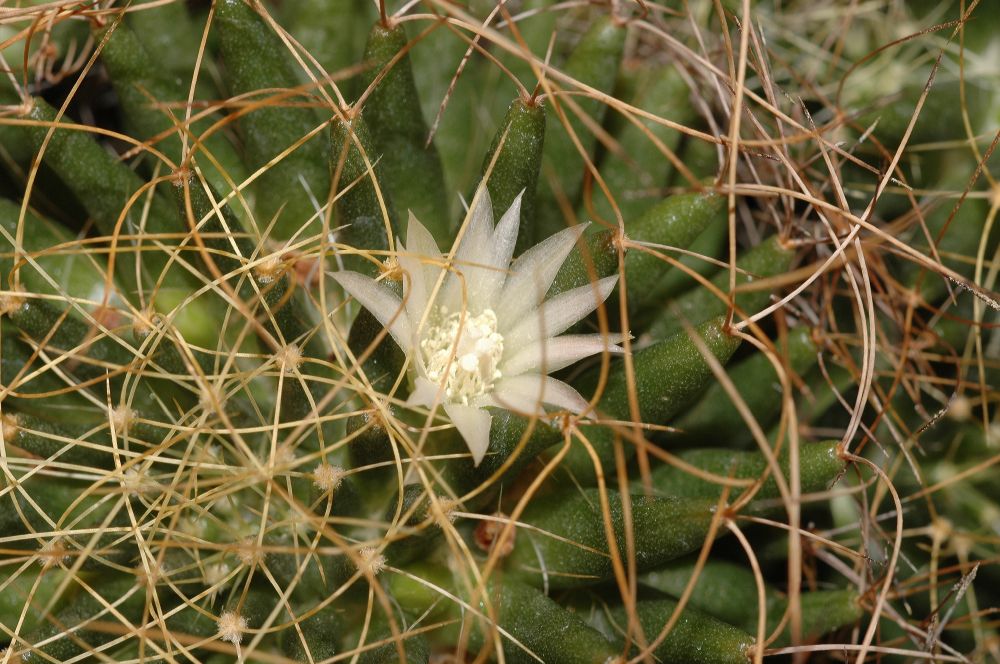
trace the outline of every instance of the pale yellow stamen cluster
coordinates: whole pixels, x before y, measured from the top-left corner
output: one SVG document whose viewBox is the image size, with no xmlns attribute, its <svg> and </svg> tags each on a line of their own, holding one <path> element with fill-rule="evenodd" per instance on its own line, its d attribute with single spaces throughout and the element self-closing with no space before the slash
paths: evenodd
<svg viewBox="0 0 1000 664">
<path fill-rule="evenodd" d="M 498 368 L 504 349 L 504 337 L 497 332 L 497 316 L 493 310 L 487 309 L 475 317 L 465 312 L 449 313 L 445 307 L 440 307 L 437 321 L 421 339 L 420 345 L 429 381 L 438 385 L 444 384 L 445 398 L 449 401 L 468 405 L 470 399 L 491 391 L 494 384 L 502 375 Z"/>
</svg>

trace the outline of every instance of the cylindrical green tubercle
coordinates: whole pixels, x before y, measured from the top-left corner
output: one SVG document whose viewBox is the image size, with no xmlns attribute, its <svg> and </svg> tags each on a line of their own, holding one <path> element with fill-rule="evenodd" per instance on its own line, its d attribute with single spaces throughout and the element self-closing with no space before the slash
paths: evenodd
<svg viewBox="0 0 1000 664">
<path fill-rule="evenodd" d="M 752 634 L 757 632 L 759 598 L 755 578 L 749 566 L 710 558 L 700 571 L 696 584 L 688 601 L 688 606 Z M 831 590 L 805 591 L 800 595 L 801 635 L 809 640 L 860 620 L 862 612 L 857 593 L 850 589 Z M 676 598 L 682 595 L 695 569 L 694 558 L 673 562 L 642 575 L 639 583 Z M 787 597 L 765 583 L 766 631 L 769 636 L 777 626 L 788 606 Z M 780 647 L 790 641 L 790 625 L 786 623 L 783 633 L 769 647 Z"/>
<path fill-rule="evenodd" d="M 495 482 L 495 488 L 499 489 L 505 481 L 516 478 L 524 468 L 540 454 L 563 438 L 558 428 L 538 419 L 533 420 L 501 408 L 489 408 L 492 419 L 489 444 L 486 454 L 477 467 L 469 456 L 449 460 L 446 474 L 449 486 L 460 493 L 477 489 L 493 477 L 506 463 L 511 462 Z M 471 506 L 478 507 L 494 495 L 495 491 L 480 492 Z M 458 448 L 464 451 L 464 442 Z"/>
<path fill-rule="evenodd" d="M 311 531 L 294 535 L 278 531 L 265 535 L 264 546 L 266 553 L 265 561 L 268 569 L 283 589 L 287 589 L 294 584 L 293 597 L 306 601 L 313 601 L 327 593 L 332 592 L 345 577 L 344 556 L 329 556 L 312 550 L 315 534 Z M 326 540 L 320 539 L 318 546 L 323 547 L 330 545 Z M 337 571 L 332 576 L 329 571 Z"/>
<path fill-rule="evenodd" d="M 545 138 L 546 111 L 542 105 L 518 98 L 511 103 L 483 163 L 483 176 L 493 164 L 487 184 L 494 210 L 499 211 L 507 210 L 522 190 L 520 227 L 514 254 L 519 254 L 531 246 L 535 234 L 534 228 L 537 182 L 541 167 L 543 147 Z"/>
<path fill-rule="evenodd" d="M 686 331 L 682 330 L 669 339 L 654 344 L 636 352 L 632 358 L 634 373 L 631 382 L 621 362 L 615 365 L 610 374 L 599 406 L 600 410 L 612 417 L 626 421 L 631 419 L 629 391 L 634 390 L 637 398 L 640 421 L 653 424 L 664 423 L 672 419 L 695 397 L 710 384 L 714 376 L 700 350 Z M 740 344 L 739 338 L 727 333 L 724 328 L 724 317 L 711 319 L 695 328 L 693 332 L 716 360 L 724 366 Z"/>
<path fill-rule="evenodd" d="M 196 64 L 202 27 L 193 20 L 186 5 L 181 3 L 158 3 L 154 0 L 137 0 L 128 7 L 133 10 L 128 12 L 126 18 L 127 25 L 137 34 L 142 35 L 147 52 L 156 55 L 157 63 L 172 75 L 186 81 L 190 80 Z M 202 78 L 208 78 L 207 73 L 201 73 Z"/>
<path fill-rule="evenodd" d="M 31 141 L 22 127 L 0 123 L 0 162 L 23 175 L 29 166 L 34 152 Z M 0 104 L 11 107 L 15 107 L 21 103 L 21 99 L 10 86 L 4 85 L 0 87 Z M 6 168 L 0 172 L 0 176 L 6 176 Z"/>
<path fill-rule="evenodd" d="M 657 193 L 665 185 L 673 167 L 672 163 L 645 131 L 625 118 L 623 127 L 616 137 L 621 153 L 608 152 L 600 166 L 600 173 L 611 192 L 620 211 L 626 227 L 647 210 L 656 199 Z M 659 63 L 643 63 L 637 66 L 623 67 L 623 76 L 630 78 L 635 91 L 631 104 L 662 118 L 689 126 L 695 119 L 695 112 L 686 83 L 675 68 Z M 682 135 L 676 130 L 651 120 L 636 118 L 640 124 L 669 150 L 676 151 Z M 617 220 L 603 191 L 595 184 L 593 191 L 594 207 L 603 220 L 613 223 Z"/>
<path fill-rule="evenodd" d="M 175 265 L 160 281 L 168 260 L 168 254 L 152 245 L 152 237 L 167 246 L 176 245 L 183 228 L 175 210 L 161 197 L 153 196 L 147 212 L 143 209 L 149 193 L 144 191 L 126 210 L 126 203 L 144 184 L 142 179 L 124 163 L 120 162 L 84 131 L 57 129 L 46 144 L 43 160 L 81 203 L 101 234 L 107 238 L 118 237 L 115 256 L 116 276 L 130 298 L 134 297 L 141 283 L 144 290 L 151 291 L 154 283 L 160 282 L 161 287 L 176 288 L 187 291 L 192 283 L 190 277 Z M 39 97 L 35 99 L 28 119 L 50 123 L 56 120 L 56 110 Z M 51 127 L 44 125 L 25 128 L 36 149 L 40 149 Z M 141 282 L 136 281 L 136 256 L 141 256 Z M 119 228 L 118 221 L 124 213 L 124 220 Z M 138 234 L 146 238 L 140 243 Z M 60 122 L 70 122 L 65 116 Z"/>
<path fill-rule="evenodd" d="M 675 300 L 675 305 L 665 309 L 650 327 L 649 333 L 655 339 L 663 339 L 683 329 L 682 318 L 693 325 L 727 312 L 728 302 L 706 288 L 697 286 Z M 776 235 L 745 252 L 737 261 L 738 270 L 735 285 L 740 286 L 752 283 L 755 279 L 773 276 L 787 271 L 794 257 L 794 251 L 783 243 L 780 237 Z M 738 293 L 735 304 L 746 313 L 752 314 L 764 308 L 770 299 L 771 291 L 761 289 Z M 729 269 L 723 269 L 712 279 L 712 283 L 725 294 L 729 287 Z"/>
<path fill-rule="evenodd" d="M 564 197 L 575 209 L 581 188 L 584 163 L 579 150 L 556 112 L 550 110 L 544 153 L 546 186 L 542 189 L 537 214 L 538 224 L 532 241 L 536 242 L 564 227 L 563 215 L 557 201 Z M 601 92 L 610 93 L 614 87 L 625 42 L 627 29 L 610 17 L 604 16 L 597 19 L 572 52 L 562 70 L 568 76 Z M 559 97 L 558 101 L 570 127 L 582 146 L 584 153 L 592 157 L 597 137 L 570 108 L 569 97 Z M 574 95 L 570 98 L 587 115 L 600 124 L 606 108 L 602 102 L 585 96 Z M 575 89 L 570 84 L 567 89 Z"/>
<path fill-rule="evenodd" d="M 470 653 L 482 652 L 487 646 L 488 635 L 500 641 L 505 661 L 520 663 L 543 661 L 550 664 L 604 664 L 611 661 L 620 653 L 601 633 L 586 623 L 581 617 L 550 598 L 533 586 L 510 578 L 491 578 L 487 583 L 487 594 L 476 588 L 475 615 L 470 615 L 452 598 L 442 595 L 441 590 L 468 600 L 469 589 L 461 586 L 448 572 L 433 564 L 424 562 L 407 566 L 405 574 L 393 574 L 389 580 L 389 589 L 404 611 L 413 616 L 427 615 L 431 619 L 457 621 L 445 628 L 450 638 L 458 639 L 463 618 L 467 618 L 468 641 L 467 646 Z M 428 583 L 414 581 L 414 576 Z"/>
<path fill-rule="evenodd" d="M 629 393 L 634 390 L 639 408 L 639 421 L 655 424 L 665 423 L 674 417 L 712 382 L 714 375 L 698 348 L 684 330 L 665 341 L 658 342 L 635 353 L 633 360 L 633 380 L 627 375 L 622 360 L 612 365 L 598 409 L 609 417 L 624 421 L 632 421 Z M 717 318 L 703 324 L 694 330 L 714 357 L 724 365 L 741 343 L 737 337 L 728 335 L 723 328 L 724 318 Z M 583 426 L 581 430 L 596 454 L 606 475 L 615 468 L 614 435 L 609 428 L 602 426 Z M 576 441 L 561 465 L 578 481 L 585 484 L 592 484 L 597 477 L 593 460 L 581 441 Z M 597 368 L 583 378 L 582 384 L 588 387 L 582 393 L 589 396 L 590 387 L 597 384 Z M 626 461 L 635 453 L 635 446 L 628 442 L 622 442 Z"/>
<path fill-rule="evenodd" d="M 385 523 L 392 523 L 396 520 L 398 504 L 399 508 L 398 514 L 400 518 L 397 526 L 396 537 L 385 549 L 385 556 L 392 565 L 403 564 L 427 552 L 442 533 L 441 525 L 433 519 L 433 507 L 432 500 L 440 501 L 444 498 L 432 498 L 421 484 L 408 484 L 403 487 L 401 501 L 392 500 L 384 517 Z"/>
<path fill-rule="evenodd" d="M 358 251 L 385 251 L 388 247 L 388 233 L 397 233 L 399 228 L 394 207 L 388 190 L 382 186 L 384 168 L 366 123 L 360 116 L 349 120 L 335 118 L 332 124 L 331 168 L 335 190 L 337 226 L 342 227 L 337 240 Z M 368 259 L 358 255 L 344 252 L 343 263 L 346 268 L 373 276 L 378 273 L 378 264 L 385 258 L 377 254 Z"/>
<path fill-rule="evenodd" d="M 300 621 L 297 629 L 289 629 L 282 632 L 282 650 L 285 656 L 299 663 L 304 664 L 325 661 L 337 655 L 336 638 L 340 626 L 338 617 L 339 609 L 334 602 L 311 616 Z"/>
<path fill-rule="evenodd" d="M 165 68 L 158 52 L 156 59 L 147 49 L 149 44 L 124 22 L 117 22 L 95 29 L 95 39 L 104 40 L 101 57 L 115 86 L 126 128 L 132 136 L 144 141 L 157 140 L 153 147 L 173 162 L 173 166 L 164 163 L 165 173 L 183 162 L 182 135 L 187 131 L 191 133 L 186 142 L 188 149 L 200 153 L 209 152 L 219 163 L 221 170 L 216 167 L 211 158 L 199 155 L 198 163 L 215 189 L 227 192 L 231 189 L 223 173 L 237 185 L 247 178 L 246 171 L 234 146 L 227 139 L 223 132 L 215 132 L 206 138 L 204 144 L 196 143 L 213 122 L 219 120 L 219 116 L 210 116 L 195 123 L 186 131 L 184 125 L 188 95 L 187 85 Z M 176 44 L 166 51 L 181 50 Z M 144 38 L 161 30 L 143 33 Z"/>
<path fill-rule="evenodd" d="M 494 637 L 501 640 L 505 660 L 512 663 L 527 664 L 541 660 L 549 664 L 605 664 L 614 660 L 621 652 L 601 634 L 587 624 L 581 617 L 567 609 L 532 586 L 512 580 L 491 583 L 490 605 L 497 617 L 496 626 L 515 639 L 517 643 L 497 632 Z M 476 632 L 469 645 L 483 646 L 483 625 L 477 625 Z M 480 602 L 480 611 L 487 613 L 486 602 Z"/>
<path fill-rule="evenodd" d="M 350 440 L 348 451 L 353 468 L 361 468 L 377 464 L 389 464 L 395 459 L 389 433 L 383 422 L 382 415 L 374 410 L 366 410 L 347 418 L 345 429 L 346 438 Z M 383 473 L 369 470 L 359 475 L 360 479 L 378 476 L 380 483 L 387 481 L 389 472 L 396 472 L 392 466 L 386 466 Z M 388 406 L 392 418 L 397 415 L 396 407 Z"/>
<path fill-rule="evenodd" d="M 4 408 L 13 408 L 22 412 L 51 417 L 68 422 L 91 421 L 98 411 L 84 396 L 88 388 L 78 387 L 71 391 L 62 393 L 67 383 L 52 370 L 39 372 L 29 380 L 24 380 L 24 376 L 35 373 L 45 362 L 27 345 L 18 339 L 18 332 L 11 323 L 4 321 L 0 335 L 0 382 L 9 390 L 3 401 Z"/>
<path fill-rule="evenodd" d="M 73 237 L 66 229 L 27 210 L 23 218 L 20 252 L 16 266 L 14 262 L 15 254 L 13 241 L 17 238 L 21 206 L 0 197 L 0 226 L 10 237 L 0 234 L 0 277 L 3 289 L 13 282 L 11 272 L 17 266 L 19 283 L 23 289 L 31 293 L 46 294 L 66 293 L 72 297 L 99 299 L 103 296 L 103 285 L 107 267 L 104 257 L 84 250 L 82 246 L 74 246 Z"/>
<path fill-rule="evenodd" d="M 11 536 L 33 531 L 47 531 L 51 529 L 44 516 L 56 522 L 64 515 L 78 495 L 79 484 L 70 482 L 66 483 L 50 481 L 47 477 L 37 475 L 27 479 L 18 479 L 18 485 L 14 485 L 5 477 L 0 476 L 0 536 Z M 11 422 L 8 414 L 0 421 L 5 439 L 12 431 L 16 432 L 16 422 Z M 37 508 L 27 501 L 25 494 L 31 495 Z"/>
<path fill-rule="evenodd" d="M 24 297 L 17 305 L 9 310 L 8 314 L 17 327 L 29 338 L 39 343 L 48 338 L 47 347 L 50 352 L 71 352 L 71 362 L 77 365 L 76 369 L 84 376 L 104 374 L 106 370 L 114 372 L 121 367 L 127 367 L 134 358 L 133 353 L 118 340 L 91 326 L 78 318 L 71 312 L 62 311 L 48 301 Z"/>
<path fill-rule="evenodd" d="M 721 384 L 717 383 L 710 387 L 695 405 L 673 423 L 689 437 L 708 444 L 731 446 L 751 438 L 748 426 Z M 783 396 L 780 383 L 768 355 L 759 352 L 730 368 L 728 375 L 734 386 L 743 399 L 757 423 L 766 431 L 780 413 Z M 786 345 L 778 344 L 778 355 L 793 376 L 801 376 L 816 363 L 818 350 L 809 327 L 801 326 L 789 331 Z"/>
<path fill-rule="evenodd" d="M 724 215 L 711 223 L 688 245 L 686 254 L 678 254 L 674 251 L 673 257 L 690 270 L 699 275 L 708 278 L 717 271 L 718 265 L 711 259 L 719 259 L 728 237 L 728 225 L 727 220 Z M 657 287 L 662 302 L 666 302 L 696 286 L 696 280 L 685 270 L 677 267 L 665 273 Z"/>
<path fill-rule="evenodd" d="M 302 103 L 309 101 L 303 93 L 293 91 L 300 83 L 297 66 L 283 41 L 254 9 L 242 0 L 219 0 L 215 5 L 214 29 L 218 34 L 226 81 L 234 95 L 248 95 L 244 102 L 263 105 L 239 116 L 238 124 L 243 141 L 247 166 L 252 171 L 263 167 L 319 127 L 320 123 L 315 111 Z M 322 218 L 318 206 L 325 204 L 330 187 L 330 174 L 324 140 L 317 134 L 287 154 L 277 163 L 266 167 L 264 174 L 256 180 L 256 224 L 263 229 L 276 217 L 273 233 L 278 239 L 287 239 L 305 227 L 305 237 L 320 232 Z M 273 100 L 264 98 L 276 95 L 281 98 Z"/>
<path fill-rule="evenodd" d="M 379 157 L 386 177 L 384 181 L 399 209 L 411 211 L 437 239 L 449 237 L 450 227 L 446 212 L 448 208 L 440 158 L 433 144 L 427 145 L 428 129 L 421 110 L 419 96 L 408 54 L 404 52 L 409 42 L 402 25 L 387 25 L 377 22 L 370 31 L 364 59 L 370 68 L 365 72 L 364 83 L 369 86 L 382 76 L 364 104 L 364 110 L 378 154 L 369 157 Z"/>
<path fill-rule="evenodd" d="M 30 664 L 53 661 L 64 662 L 88 653 L 113 640 L 116 636 L 113 632 L 99 629 L 91 624 L 97 621 L 120 621 L 107 607 L 113 606 L 116 611 L 132 624 L 141 620 L 146 601 L 144 588 L 137 588 L 136 577 L 130 575 L 114 576 L 109 574 L 93 585 L 90 591 L 80 588 L 72 601 L 56 612 L 51 622 L 47 622 L 23 637 L 29 646 L 17 645 L 15 651 L 22 664 Z M 48 640 L 45 646 L 33 645 Z M 96 592 L 100 598 L 94 596 L 91 592 Z"/>
<path fill-rule="evenodd" d="M 66 579 L 69 573 L 57 568 L 45 570 L 34 568 L 25 570 L 4 570 L 0 575 L 0 624 L 12 630 L 24 614 L 20 634 L 28 633 L 34 630 L 41 624 L 44 609 Z M 66 588 L 70 595 L 75 588 L 71 585 Z M 64 593 L 60 596 L 65 598 L 68 593 Z"/>
<path fill-rule="evenodd" d="M 560 268 L 545 297 L 550 298 L 563 292 L 592 283 L 616 273 L 618 269 L 618 232 L 613 230 L 604 230 L 581 237 Z"/>
<path fill-rule="evenodd" d="M 858 593 L 853 589 L 807 591 L 801 594 L 799 603 L 801 634 L 805 639 L 816 639 L 831 631 L 853 624 L 862 618 L 863 613 Z M 788 606 L 788 599 L 783 596 L 773 596 L 768 604 L 767 626 L 769 635 L 776 628 Z M 786 623 L 785 629 L 771 647 L 781 647 L 790 643 L 791 628 L 790 623 Z M 752 624 L 745 624 L 744 629 L 750 629 Z M 756 615 L 752 627 L 756 629 Z"/>
<path fill-rule="evenodd" d="M 5 412 L 4 417 L 4 438 L 6 442 L 43 459 L 54 458 L 57 462 L 93 468 L 111 468 L 115 465 L 110 427 L 98 425 L 66 423 L 50 418 L 39 417 L 24 413 Z M 129 446 L 125 445 L 124 434 L 118 434 L 118 450 L 123 451 L 131 447 L 133 453 L 138 442 L 137 437 L 152 432 L 150 427 L 131 425 L 129 433 Z M 127 457 L 123 457 L 122 462 L 127 461 Z"/>
<path fill-rule="evenodd" d="M 241 585 L 233 588 L 225 605 L 225 610 L 245 619 L 247 627 L 251 629 L 260 629 L 267 620 L 279 601 L 279 597 L 274 588 L 263 584 L 259 585 L 250 585 L 248 590 L 244 593 Z M 287 614 L 279 612 L 279 620 L 287 619 Z"/>
<path fill-rule="evenodd" d="M 741 564 L 710 557 L 699 571 L 698 579 L 688 600 L 689 606 L 732 625 L 741 626 L 751 625 L 756 618 L 758 607 L 758 594 L 754 575 L 748 564 Z M 674 561 L 642 575 L 639 580 L 640 584 L 676 598 L 683 594 L 695 570 L 696 564 L 694 556 Z M 757 627 L 752 627 L 748 632 L 755 633 Z M 769 596 L 774 593 L 773 589 L 768 589 Z"/>
<path fill-rule="evenodd" d="M 532 527 L 519 530 L 513 552 L 507 561 L 507 571 L 530 583 L 555 588 L 579 587 L 613 579 L 613 571 L 598 489 L 581 489 L 561 492 L 537 499 L 524 512 L 520 521 Z M 699 548 L 708 534 L 715 506 L 715 501 L 672 497 L 631 496 L 631 514 L 635 559 L 639 570 L 650 569 Z M 608 497 L 611 519 L 620 554 L 626 553 L 625 526 L 621 495 L 609 489 Z"/>
<path fill-rule="evenodd" d="M 238 296 L 250 305 L 261 300 L 269 311 L 263 313 L 264 326 L 286 343 L 298 342 L 308 331 L 310 326 L 298 301 L 290 291 L 295 288 L 295 282 L 290 273 L 279 261 L 270 259 L 253 268 L 245 267 L 251 260 L 258 259 L 258 243 L 246 236 L 242 226 L 228 204 L 224 204 L 211 185 L 193 178 L 183 185 L 175 187 L 176 202 L 180 213 L 193 231 L 195 227 L 202 236 L 208 254 L 203 257 L 211 260 L 222 275 L 232 274 L 229 281 Z M 271 325 L 271 315 L 277 325 Z"/>
<path fill-rule="evenodd" d="M 402 624 L 397 615 L 397 626 L 401 632 L 400 636 L 404 659 L 400 660 L 398 647 L 387 621 L 383 616 L 378 616 L 368 633 L 365 645 L 350 641 L 351 634 L 341 639 L 343 652 L 363 648 L 356 661 L 360 664 L 394 664 L 403 660 L 409 664 L 428 664 L 430 657 L 430 647 L 426 636 L 418 631 L 407 631 L 402 628 Z"/>
<path fill-rule="evenodd" d="M 674 195 L 663 200 L 626 225 L 626 233 L 629 239 L 634 241 L 684 249 L 693 243 L 708 227 L 724 223 L 726 212 L 725 197 L 711 192 Z M 635 311 L 663 300 L 664 276 L 674 271 L 670 264 L 652 253 L 639 249 L 630 250 L 625 259 L 625 279 L 630 310 Z M 651 247 L 651 251 L 665 254 L 673 258 L 679 257 L 668 250 Z"/>
<path fill-rule="evenodd" d="M 292 0 L 281 4 L 279 8 L 282 14 L 282 23 L 305 50 L 315 58 L 326 73 L 334 77 L 345 98 L 351 99 L 354 95 L 354 78 L 344 80 L 342 71 L 355 65 L 364 48 L 366 31 L 375 13 L 373 5 L 365 0 L 343 0 L 331 3 L 324 0 Z"/>
<path fill-rule="evenodd" d="M 749 654 L 755 638 L 745 631 L 716 619 L 691 607 L 686 607 L 666 638 L 652 653 L 656 660 L 665 664 L 746 664 L 749 660 Z M 639 600 L 634 609 L 646 639 L 650 641 L 657 637 L 671 617 L 678 604 L 673 599 Z M 611 616 L 620 631 L 624 631 L 628 623 L 628 613 L 620 607 L 612 610 Z M 633 640 L 632 654 L 638 652 Z M 624 642 L 624 634 L 619 634 L 619 639 Z"/>
<path fill-rule="evenodd" d="M 761 451 L 736 451 L 719 448 L 686 450 L 678 454 L 681 460 L 697 468 L 719 476 L 754 480 L 762 476 L 769 466 Z M 825 490 L 843 471 L 846 463 L 839 453 L 839 441 L 831 440 L 822 442 L 801 444 L 799 450 L 799 465 L 800 485 L 802 493 L 811 493 Z M 652 485 L 656 494 L 713 499 L 717 499 L 723 491 L 723 485 L 699 477 L 688 471 L 669 464 L 663 464 L 652 471 Z M 768 478 L 754 495 L 756 500 L 773 499 L 781 497 L 773 475 Z M 789 455 L 786 447 L 777 459 L 787 483 L 789 477 Z M 742 489 L 734 488 L 730 491 L 730 501 L 734 500 Z"/>
</svg>

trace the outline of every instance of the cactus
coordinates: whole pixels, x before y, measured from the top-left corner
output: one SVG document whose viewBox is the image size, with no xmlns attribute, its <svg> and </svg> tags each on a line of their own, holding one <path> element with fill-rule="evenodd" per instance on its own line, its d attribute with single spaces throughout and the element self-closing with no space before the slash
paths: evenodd
<svg viewBox="0 0 1000 664">
<path fill-rule="evenodd" d="M 997 455 L 996 210 L 993 146 L 971 138 L 996 134 L 993 15 L 968 3 L 883 3 L 890 22 L 862 13 L 835 39 L 810 3 L 755 3 L 746 22 L 743 3 L 686 2 L 682 11 L 649 3 L 443 2 L 218 0 L 25 6 L 0 19 L 4 76 L 0 83 L 0 589 L 0 661 L 268 661 L 747 662 L 794 652 L 986 661 L 997 654 L 995 559 L 1000 494 L 985 477 Z M 920 101 L 928 75 L 917 42 L 942 45 L 941 84 Z M 919 120 L 907 146 L 905 128 L 919 103 L 941 121 Z M 889 162 L 899 166 L 883 195 L 878 177 Z M 879 88 L 885 70 L 900 75 L 892 90 Z M 886 43 L 913 59 L 885 60 Z"/>
</svg>

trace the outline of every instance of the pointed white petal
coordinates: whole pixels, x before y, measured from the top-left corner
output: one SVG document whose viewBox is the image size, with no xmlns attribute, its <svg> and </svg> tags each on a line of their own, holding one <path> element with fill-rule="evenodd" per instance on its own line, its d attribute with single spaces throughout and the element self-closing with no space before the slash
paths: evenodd
<svg viewBox="0 0 1000 664">
<path fill-rule="evenodd" d="M 556 371 L 587 357 L 606 351 L 617 354 L 624 351 L 616 345 L 624 339 L 622 334 L 585 334 L 581 335 L 568 335 L 537 340 L 519 349 L 514 349 L 514 353 L 500 364 L 499 368 L 504 376 L 515 376 L 529 372 L 544 374 Z"/>
<path fill-rule="evenodd" d="M 405 301 L 406 309 L 412 324 L 417 326 L 423 318 L 429 298 L 440 270 L 433 262 L 440 260 L 441 255 L 436 243 L 430 233 L 411 212 L 407 228 L 407 237 L 403 252 L 398 255 L 397 260 L 402 271 L 409 275 L 404 282 L 407 286 Z"/>
<path fill-rule="evenodd" d="M 520 348 L 534 341 L 559 335 L 569 327 L 586 316 L 608 297 L 618 280 L 618 274 L 599 280 L 596 284 L 588 284 L 562 293 L 551 299 L 544 302 L 535 310 L 514 325 L 513 329 L 508 332 L 502 330 L 505 346 L 512 348 Z"/>
<path fill-rule="evenodd" d="M 460 269 L 466 265 L 483 265 L 488 263 L 491 252 L 491 242 L 494 231 L 493 222 L 492 206 L 488 191 L 484 188 L 474 202 L 475 206 L 468 212 L 466 226 L 455 255 L 456 261 L 459 265 Z"/>
<path fill-rule="evenodd" d="M 566 383 L 550 377 L 537 374 L 525 374 L 499 380 L 494 388 L 493 399 L 504 407 L 524 414 L 542 414 L 541 404 L 549 404 L 576 413 L 584 411 L 590 405 L 577 391 Z"/>
<path fill-rule="evenodd" d="M 513 263 L 511 272 L 507 278 L 495 310 L 500 321 L 514 321 L 538 305 L 544 298 L 556 275 L 569 253 L 588 225 L 581 224 L 556 233 L 525 252 Z"/>
<path fill-rule="evenodd" d="M 407 252 L 412 254 L 437 257 L 440 256 L 440 251 L 432 235 L 420 221 L 410 212 L 407 229 L 406 248 Z"/>
<path fill-rule="evenodd" d="M 494 232 L 492 252 L 493 256 L 491 263 L 496 266 L 506 267 L 510 264 L 518 235 L 521 213 L 521 204 L 524 191 L 522 190 L 516 197 L 510 206 L 504 213 L 498 223 Z"/>
<path fill-rule="evenodd" d="M 494 236 L 492 205 L 487 188 L 482 188 L 477 194 L 474 204 L 467 216 L 462 236 L 454 256 L 454 267 L 456 272 L 451 272 L 448 276 L 441 302 L 452 311 L 457 311 L 464 306 L 475 316 L 485 307 L 481 302 L 479 291 L 483 279 L 491 270 L 492 241 Z"/>
<path fill-rule="evenodd" d="M 406 311 L 410 319 L 416 323 L 421 320 L 423 312 L 426 307 L 428 297 L 424 266 L 418 257 L 400 253 L 397 257 L 397 262 L 403 274 L 404 294 L 404 300 Z"/>
<path fill-rule="evenodd" d="M 443 407 L 451 421 L 455 426 L 467 445 L 473 457 L 474 463 L 477 467 L 485 455 L 489 444 L 489 439 L 492 417 L 487 411 L 476 407 L 457 404 L 444 404 Z"/>
<path fill-rule="evenodd" d="M 372 279 L 359 273 L 348 271 L 341 271 L 332 274 L 333 278 L 383 325 L 404 351 L 411 346 L 411 330 L 408 317 L 398 296 Z"/>
<path fill-rule="evenodd" d="M 503 215 L 485 247 L 489 252 L 481 263 L 457 263 L 457 267 L 464 275 L 467 300 L 471 314 L 476 315 L 486 308 L 495 309 L 500 293 L 507 278 L 519 227 L 521 195 L 519 194 L 508 210 Z"/>
<path fill-rule="evenodd" d="M 517 238 L 520 223 L 522 190 L 499 221 L 494 232 L 491 246 L 490 267 L 494 269 L 487 273 L 483 274 L 484 282 L 480 289 L 480 296 L 485 306 L 492 308 L 496 306 L 499 294 L 507 277 Z"/>
<path fill-rule="evenodd" d="M 443 395 L 443 391 L 442 387 L 423 377 L 418 376 L 414 382 L 414 389 L 405 403 L 409 406 L 422 406 L 428 408 L 433 408 L 440 400 Z"/>
</svg>

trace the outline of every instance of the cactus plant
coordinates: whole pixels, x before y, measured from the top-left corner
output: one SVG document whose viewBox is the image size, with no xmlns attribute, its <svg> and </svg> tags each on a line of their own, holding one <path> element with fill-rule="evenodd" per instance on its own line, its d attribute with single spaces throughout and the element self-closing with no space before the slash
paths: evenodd
<svg viewBox="0 0 1000 664">
<path fill-rule="evenodd" d="M 0 82 L 0 314 L 0 662 L 269 661 L 746 662 L 788 653 L 984 660 L 997 653 L 996 590 L 974 579 L 996 577 L 997 490 L 981 474 L 997 459 L 991 387 L 997 378 L 995 320 L 996 187 L 989 189 L 992 146 L 975 138 L 996 128 L 989 11 L 884 3 L 916 71 L 923 61 L 910 42 L 941 33 L 943 89 L 894 62 L 904 80 L 887 97 L 873 81 L 897 35 L 863 11 L 835 40 L 811 3 L 697 3 L 676 11 L 650 2 L 217 1 L 29 5 L 0 16 L 4 77 Z M 947 113 L 950 85 L 959 86 L 966 116 L 906 132 L 915 108 Z M 974 75 L 952 72 L 954 44 Z M 927 400 L 948 404 L 933 417 Z"/>
</svg>

